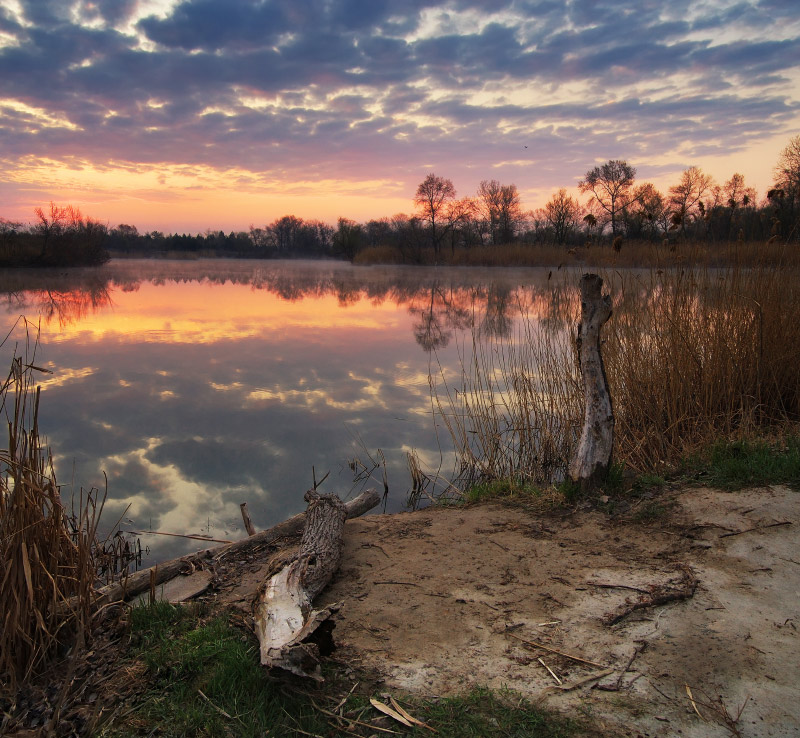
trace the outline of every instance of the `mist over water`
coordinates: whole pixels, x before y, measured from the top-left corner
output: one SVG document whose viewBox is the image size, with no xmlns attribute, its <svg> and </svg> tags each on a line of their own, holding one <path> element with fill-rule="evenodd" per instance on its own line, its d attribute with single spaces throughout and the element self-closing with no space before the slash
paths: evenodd
<svg viewBox="0 0 800 738">
<path fill-rule="evenodd" d="M 110 525 L 122 516 L 122 530 L 202 534 L 229 541 L 243 536 L 239 504 L 246 501 L 257 528 L 267 527 L 305 508 L 303 492 L 330 471 L 321 489 L 347 498 L 369 485 L 383 491 L 382 468 L 369 480 L 353 481 L 383 451 L 389 487 L 387 511 L 403 510 L 411 483 L 405 453 L 415 449 L 428 473 L 450 474 L 453 462 L 445 432 L 434 427 L 428 378 L 430 369 L 458 375 L 461 351 L 475 333 L 502 339 L 511 335 L 522 313 L 547 311 L 548 270 L 375 267 L 357 267 L 332 262 L 114 261 L 100 268 L 56 271 L 9 271 L 0 278 L 3 335 L 12 333 L 0 350 L 4 363 L 25 350 L 25 332 L 19 316 L 42 327 L 34 363 L 54 372 L 41 375 L 40 425 L 52 448 L 62 489 L 104 486 L 107 474 L 109 499 L 103 519 Z M 150 563 L 199 547 L 198 541 L 143 534 L 142 543 L 151 549 Z"/>
</svg>

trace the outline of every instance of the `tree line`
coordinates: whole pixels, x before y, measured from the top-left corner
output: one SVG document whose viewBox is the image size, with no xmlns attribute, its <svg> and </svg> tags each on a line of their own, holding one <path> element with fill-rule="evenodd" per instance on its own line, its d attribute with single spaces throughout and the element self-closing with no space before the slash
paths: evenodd
<svg viewBox="0 0 800 738">
<path fill-rule="evenodd" d="M 339 217 L 336 227 L 317 221 L 286 215 L 266 225 L 228 234 L 210 229 L 201 235 L 167 234 L 157 231 L 140 233 L 134 225 L 122 224 L 111 229 L 70 207 L 36 208 L 36 219 L 30 226 L 0 218 L 0 263 L 60 265 L 101 263 L 108 258 L 108 251 L 147 255 L 173 252 L 258 258 L 341 258 L 353 261 L 365 249 L 389 249 L 406 263 L 439 262 L 443 252 L 513 243 L 575 245 L 609 240 L 618 249 L 622 239 L 720 242 L 800 239 L 800 135 L 793 137 L 779 155 L 773 186 L 761 200 L 738 172 L 721 185 L 695 165 L 682 172 L 678 181 L 664 193 L 649 182 L 637 183 L 636 169 L 624 160 L 611 160 L 589 169 L 577 184 L 580 194 L 588 196 L 584 203 L 560 187 L 542 208 L 524 211 L 517 186 L 484 179 L 474 195 L 459 198 L 451 180 L 430 172 L 418 186 L 413 199 L 415 212 L 361 222 Z"/>
</svg>

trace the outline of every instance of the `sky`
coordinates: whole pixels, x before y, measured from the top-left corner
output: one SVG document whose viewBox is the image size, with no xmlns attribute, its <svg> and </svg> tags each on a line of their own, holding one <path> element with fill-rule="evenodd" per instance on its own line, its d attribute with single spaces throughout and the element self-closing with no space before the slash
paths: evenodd
<svg viewBox="0 0 800 738">
<path fill-rule="evenodd" d="M 36 206 L 67 203 L 110 225 L 133 224 L 143 231 L 189 232 L 245 230 L 287 214 L 334 223 L 341 216 L 360 221 L 412 211 L 415 188 L 430 171 L 452 180 L 459 196 L 474 195 L 482 179 L 517 185 L 524 209 L 541 207 L 559 187 L 573 188 L 588 169 L 610 159 L 625 159 L 637 169 L 637 181 L 652 181 L 665 192 L 688 166 L 700 166 L 722 184 L 737 171 L 764 196 L 781 150 L 800 129 L 800 3 L 789 0 L 451 0 L 0 0 L 0 217 L 30 222 Z"/>
</svg>

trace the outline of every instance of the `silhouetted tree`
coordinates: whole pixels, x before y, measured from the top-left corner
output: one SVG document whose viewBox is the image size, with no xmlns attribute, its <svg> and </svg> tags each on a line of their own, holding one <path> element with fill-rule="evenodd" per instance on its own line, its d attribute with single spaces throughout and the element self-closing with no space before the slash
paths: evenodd
<svg viewBox="0 0 800 738">
<path fill-rule="evenodd" d="M 713 177 L 704 173 L 699 167 L 693 166 L 683 172 L 679 183 L 670 188 L 670 203 L 672 210 L 672 223 L 675 228 L 680 227 L 681 233 L 685 235 L 687 222 L 698 215 L 704 216 L 707 210 L 703 197 L 711 191 L 714 184 Z"/>
<path fill-rule="evenodd" d="M 455 198 L 456 192 L 451 180 L 439 177 L 430 172 L 417 189 L 414 200 L 415 204 L 420 208 L 423 220 L 429 224 L 433 248 L 437 261 L 440 250 L 442 238 L 447 228 L 446 220 L 444 216 L 447 203 Z"/>
<path fill-rule="evenodd" d="M 797 216 L 800 211 L 800 135 L 796 135 L 790 139 L 789 143 L 781 152 L 774 171 L 775 177 L 774 186 L 768 194 L 768 199 L 774 213 L 773 235 L 778 235 L 782 232 L 788 238 L 792 233 L 796 238 L 800 238 L 800 223 Z"/>
<path fill-rule="evenodd" d="M 583 179 L 579 181 L 578 186 L 582 193 L 591 192 L 593 202 L 597 203 L 602 210 L 608 214 L 612 228 L 612 235 L 616 235 L 619 217 L 628 205 L 630 201 L 630 192 L 635 179 L 636 169 L 623 160 L 610 160 L 604 164 L 595 167 L 587 172 Z"/>
<path fill-rule="evenodd" d="M 796 135 L 790 139 L 789 143 L 781 152 L 775 168 L 775 187 L 783 190 L 786 196 L 800 197 L 800 135 Z"/>
<path fill-rule="evenodd" d="M 565 188 L 561 188 L 552 196 L 550 201 L 546 204 L 544 209 L 546 220 L 553 230 L 555 241 L 560 244 L 564 244 L 578 225 L 581 213 L 581 207 L 577 200 L 568 195 Z"/>
<path fill-rule="evenodd" d="M 362 246 L 363 235 L 361 226 L 354 221 L 346 218 L 339 218 L 337 230 L 333 238 L 334 253 L 343 256 L 351 262 Z"/>
<path fill-rule="evenodd" d="M 513 240 L 515 234 L 516 226 L 521 218 L 521 208 L 519 196 L 516 185 L 502 185 L 498 180 L 482 180 L 479 186 L 477 194 L 478 207 L 483 217 L 487 231 L 493 244 L 507 243 Z"/>
<path fill-rule="evenodd" d="M 629 236 L 654 238 L 661 234 L 666 233 L 670 224 L 670 213 L 668 205 L 663 195 L 653 184 L 648 182 L 636 187 L 633 191 L 630 205 L 626 212 L 626 225 Z"/>
</svg>

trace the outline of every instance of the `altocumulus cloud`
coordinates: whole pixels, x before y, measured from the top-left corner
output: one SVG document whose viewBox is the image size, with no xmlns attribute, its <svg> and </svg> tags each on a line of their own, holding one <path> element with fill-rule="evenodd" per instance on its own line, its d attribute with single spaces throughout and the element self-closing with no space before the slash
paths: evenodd
<svg viewBox="0 0 800 738">
<path fill-rule="evenodd" d="M 668 4 L 655 0 L 603 0 L 476 2 L 292 0 L 249 2 L 242 0 L 0 0 L 0 161 L 11 174 L 42 160 L 103 168 L 121 165 L 137 172 L 164 165 L 247 171 L 257 181 L 328 179 L 357 181 L 385 177 L 412 187 L 428 166 L 466 182 L 498 175 L 534 188 L 553 185 L 552 172 L 561 171 L 566 185 L 599 156 L 623 156 L 641 163 L 674 155 L 680 141 L 682 161 L 709 151 L 732 153 L 785 128 L 799 115 L 800 17 L 795 0 L 678 0 Z"/>
</svg>

